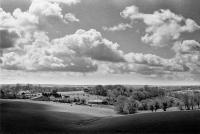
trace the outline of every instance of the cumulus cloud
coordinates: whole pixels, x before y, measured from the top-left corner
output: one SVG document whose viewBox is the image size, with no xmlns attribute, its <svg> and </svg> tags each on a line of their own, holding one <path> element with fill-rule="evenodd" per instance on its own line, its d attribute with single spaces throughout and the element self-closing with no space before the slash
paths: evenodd
<svg viewBox="0 0 200 134">
<path fill-rule="evenodd" d="M 58 3 L 54 3 L 47 1 L 43 1 L 35 0 L 37 1 L 33 1 L 29 8 L 29 11 L 27 11 L 31 14 L 34 14 L 35 16 L 39 16 L 40 22 L 44 21 L 44 19 L 48 21 L 50 19 L 57 19 L 55 20 L 60 21 L 64 23 L 68 23 L 68 19 L 71 22 L 79 20 L 73 15 L 74 14 L 69 13 L 64 16 L 62 13 L 62 9 Z M 45 22 L 46 24 L 46 21 Z"/>
<path fill-rule="evenodd" d="M 186 72 L 190 70 L 190 69 L 182 57 L 182 59 L 176 57 L 171 59 L 165 59 L 155 55 L 151 54 L 134 53 L 130 53 L 124 54 L 124 52 L 119 49 L 119 45 L 108 40 L 102 37 L 101 33 L 94 29 L 86 30 L 79 29 L 73 34 L 64 36 L 64 37 L 51 40 L 48 37 L 44 32 L 36 32 L 33 37 L 35 41 L 30 45 L 25 45 L 19 50 L 11 52 L 6 53 L 1 57 L 2 63 L 2 68 L 7 69 L 13 70 L 14 69 L 32 71 L 55 71 L 78 72 L 92 72 L 97 71 L 98 67 L 101 63 L 101 62 L 107 66 L 107 71 L 113 73 L 127 73 L 136 72 L 144 75 L 151 74 L 163 74 L 175 72 Z M 193 61 L 199 59 L 192 57 Z"/>
<path fill-rule="evenodd" d="M 118 31 L 123 31 L 127 29 L 128 28 L 132 28 L 132 25 L 130 24 L 121 23 L 117 25 L 112 27 L 103 27 L 103 30 L 106 31 L 113 31 L 111 32 Z"/>
<path fill-rule="evenodd" d="M 101 33 L 93 29 L 87 31 L 80 29 L 75 32 L 74 34 L 68 35 L 62 38 L 58 38 L 50 41 L 47 35 L 43 32 L 39 32 L 34 34 L 34 42 L 30 45 L 25 45 L 19 50 L 11 52 L 5 53 L 1 58 L 2 62 L 1 67 L 5 69 L 12 70 L 40 71 L 55 71 L 78 72 L 93 72 L 98 70 L 97 62 L 101 61 L 106 62 L 124 62 L 123 53 L 122 51 L 118 49 L 119 45 L 108 40 L 102 37 Z"/>
<path fill-rule="evenodd" d="M 166 63 L 166 59 L 164 59 L 158 56 L 151 54 L 134 53 L 133 53 L 129 53 L 125 55 L 126 60 L 130 63 L 145 64 L 151 66 L 162 66 Z"/>
<path fill-rule="evenodd" d="M 173 45 L 173 49 L 176 53 L 183 54 L 192 54 L 199 53 L 200 55 L 200 43 L 194 40 L 184 40 L 182 43 L 180 42 L 175 43 L 174 47 Z"/>
<path fill-rule="evenodd" d="M 135 73 L 143 75 L 150 77 L 155 76 L 153 77 L 159 76 L 163 76 L 168 74 L 172 74 L 172 72 L 165 70 L 161 67 L 150 66 L 141 64 L 127 63 L 121 63 L 119 64 L 109 65 L 109 72 L 112 73 L 117 74 L 115 73 L 120 74 L 124 74 L 124 73 L 126 74 Z"/>
<path fill-rule="evenodd" d="M 62 3 L 67 5 L 71 5 L 76 4 L 81 2 L 81 0 L 31 0 L 34 1 L 44 1 L 51 2 Z"/>
<path fill-rule="evenodd" d="M 24 48 L 19 51 L 16 51 L 5 53 L 1 59 L 2 63 L 1 67 L 8 70 L 15 70 L 36 71 L 55 71 L 76 72 L 92 72 L 97 70 L 97 66 L 93 60 L 89 57 L 79 57 L 70 53 L 67 53 L 67 51 L 65 51 L 66 54 L 61 53 L 57 54 L 51 51 L 54 48 L 50 48 L 52 47 L 52 45 L 45 33 L 38 33 L 33 37 L 35 37 L 35 41 L 30 45 L 25 45 Z"/>
<path fill-rule="evenodd" d="M 35 32 L 40 32 L 47 28 L 51 27 L 52 26 L 56 24 L 54 23 L 63 24 L 61 23 L 66 24 L 70 22 L 77 21 L 79 20 L 73 15 L 74 14 L 68 13 L 67 17 L 63 16 L 62 9 L 58 2 L 54 2 L 46 0 L 41 0 L 43 1 L 38 0 L 34 0 L 27 11 L 23 11 L 19 8 L 15 9 L 12 13 L 6 12 L 1 8 L 0 9 L 0 29 L 4 29 L 10 31 L 15 31 L 20 37 L 17 42 L 19 44 L 27 44 L 27 43 L 31 44 L 31 41 L 32 43 L 34 37 L 33 36 Z M 4 40 L 4 44 L 9 43 Z M 2 36 L 5 35 L 4 33 Z"/>
<path fill-rule="evenodd" d="M 126 55 L 125 56 L 127 61 L 130 63 L 145 65 L 151 68 L 160 68 L 160 70 L 162 69 L 165 73 L 165 71 L 176 72 L 186 72 L 190 70 L 190 68 L 185 64 L 183 63 L 185 62 L 181 62 L 176 59 L 176 57 L 174 57 L 170 59 L 168 59 L 162 58 L 156 55 L 148 54 L 134 53 L 130 53 Z"/>
<path fill-rule="evenodd" d="M 130 73 L 136 73 L 144 75 L 148 75 L 150 77 L 164 77 L 169 75 L 173 75 L 172 76 L 179 74 L 177 73 L 186 73 L 191 72 L 193 68 L 187 64 L 186 63 L 186 62 L 178 60 L 177 56 L 170 59 L 167 59 L 160 57 L 156 55 L 151 54 L 133 53 L 129 53 L 124 55 L 126 62 L 118 63 L 113 63 L 105 65 L 103 66 L 107 66 L 106 69 L 108 72 L 113 73 L 121 74 L 125 73 L 129 74 Z"/>
<path fill-rule="evenodd" d="M 79 22 L 79 19 L 75 17 L 75 15 L 71 13 L 66 13 L 68 14 L 65 14 L 64 18 L 69 21 L 72 22 Z"/>
<path fill-rule="evenodd" d="M 174 58 L 178 64 L 179 63 L 180 63 L 185 65 L 189 67 L 191 71 L 195 70 L 196 68 L 200 67 L 200 43 L 194 40 L 185 40 L 182 42 L 176 42 L 173 48 L 172 48 L 176 53 L 175 57 Z"/>
<path fill-rule="evenodd" d="M 17 38 L 19 38 L 19 35 L 14 31 L 10 31 L 2 29 L 0 29 L 0 49 L 4 49 L 8 48 L 13 47 Z"/>
<path fill-rule="evenodd" d="M 178 53 L 174 58 L 174 61 L 175 59 L 177 63 L 179 63 L 189 66 L 191 70 L 195 68 L 197 67 L 195 66 L 200 66 L 200 54 L 198 53 L 193 53 L 195 54 L 190 53 L 186 53 L 182 54 Z"/>
<path fill-rule="evenodd" d="M 200 29 L 200 26 L 193 20 L 189 18 L 184 18 L 183 16 L 175 14 L 169 10 L 165 10 L 163 9 L 153 12 L 155 13 L 149 14 L 141 13 L 139 10 L 139 8 L 133 5 L 133 6 L 126 7 L 121 13 L 120 13 L 123 18 L 128 18 L 132 21 L 136 21 L 139 20 L 143 21 L 146 26 L 147 26 L 145 32 L 147 33 L 142 37 L 142 41 L 146 42 L 144 43 L 148 43 L 152 46 L 162 47 L 168 45 L 169 41 L 176 41 L 180 37 L 182 33 L 189 32 L 193 32 Z"/>
<path fill-rule="evenodd" d="M 53 44 L 56 44 L 54 50 L 54 51 L 58 50 L 60 53 L 60 49 L 58 48 L 62 48 L 63 51 L 70 50 L 80 56 L 87 56 L 92 58 L 93 59 L 102 61 L 121 62 L 125 61 L 123 56 L 123 52 L 120 50 L 119 49 L 119 45 L 116 43 L 114 43 L 102 37 L 101 33 L 95 30 L 96 29 L 91 29 L 87 31 L 80 29 L 81 30 L 77 30 L 75 34 L 65 36 L 65 37 L 58 39 L 52 40 Z"/>
</svg>

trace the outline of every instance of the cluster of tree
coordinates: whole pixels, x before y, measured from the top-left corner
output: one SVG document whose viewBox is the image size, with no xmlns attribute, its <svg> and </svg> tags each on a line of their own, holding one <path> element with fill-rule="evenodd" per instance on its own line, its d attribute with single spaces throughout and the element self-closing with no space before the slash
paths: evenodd
<svg viewBox="0 0 200 134">
<path fill-rule="evenodd" d="M 97 86 L 89 88 L 85 88 L 84 91 L 89 93 L 90 94 L 103 96 L 107 96 L 107 91 L 105 87 L 101 85 L 97 85 Z"/>
<path fill-rule="evenodd" d="M 70 97 L 68 98 L 62 99 L 61 96 L 62 98 L 61 94 L 58 94 L 56 89 L 53 90 L 49 93 L 44 93 L 46 92 L 42 93 L 42 95 L 47 97 L 54 96 L 54 97 L 59 99 L 52 100 L 55 102 L 66 103 L 74 103 L 82 105 L 86 104 L 86 99 L 77 97 L 71 98 Z"/>
<path fill-rule="evenodd" d="M 16 99 L 17 97 L 17 95 L 9 92 L 8 90 L 0 90 L 0 98 L 5 99 Z"/>
<path fill-rule="evenodd" d="M 200 108 L 200 92 L 196 91 L 188 91 L 184 92 L 180 93 L 182 92 L 176 92 L 171 95 L 174 96 L 174 97 L 179 99 L 181 101 L 177 103 L 177 105 L 181 110 L 185 109 L 188 110 L 192 109 L 193 110 L 197 105 L 197 108 Z"/>
<path fill-rule="evenodd" d="M 86 99 L 77 97 L 73 98 L 62 99 L 54 100 L 54 102 L 67 103 L 75 103 L 79 105 L 85 105 L 86 103 Z"/>
<path fill-rule="evenodd" d="M 87 90 L 90 94 L 100 95 L 102 96 L 106 96 L 108 104 L 114 104 L 116 110 L 120 113 L 133 113 L 137 111 L 138 109 L 141 110 L 147 110 L 156 111 L 159 109 L 163 109 L 163 111 L 166 111 L 168 107 L 178 106 L 182 110 L 184 105 L 186 110 L 192 109 L 196 106 L 200 107 L 200 94 L 199 92 L 195 92 L 195 90 L 192 90 L 192 94 L 187 92 L 183 94 L 180 93 L 174 94 L 177 91 L 175 90 L 164 89 L 163 87 L 144 86 L 143 88 L 135 89 L 128 87 L 127 87 L 120 85 L 113 85 L 103 86 L 99 85 Z M 196 89 L 195 87 L 192 88 Z"/>
<path fill-rule="evenodd" d="M 159 97 L 148 99 L 147 99 L 140 101 L 135 99 L 134 96 L 127 97 L 125 96 L 118 96 L 117 101 L 114 103 L 115 109 L 118 113 L 123 113 L 128 114 L 137 112 L 137 110 L 151 110 L 152 112 L 155 111 L 155 112 L 159 109 L 163 109 L 163 111 L 166 111 L 168 107 L 176 106 L 177 101 L 173 98 L 169 97 Z"/>
<path fill-rule="evenodd" d="M 124 96 L 128 97 L 132 96 L 135 100 L 140 101 L 147 99 L 156 97 L 161 96 L 165 96 L 166 92 L 166 90 L 162 88 L 155 87 L 151 87 L 145 86 L 143 88 L 135 89 L 128 87 L 130 88 L 120 85 L 109 85 L 105 86 L 99 85 L 87 90 L 90 94 L 91 94 L 103 96 L 107 96 L 108 98 L 107 100 L 109 104 L 114 104 L 117 100 L 118 96 Z"/>
<path fill-rule="evenodd" d="M 1 91 L 4 92 L 5 96 L 8 95 L 8 96 L 17 95 L 18 92 L 21 91 L 30 91 L 32 93 L 36 93 L 41 92 L 39 93 L 46 92 L 52 92 L 54 90 L 61 92 L 64 91 L 80 91 L 84 88 L 83 87 L 77 86 L 78 87 L 74 86 L 75 87 L 71 86 L 55 86 L 41 85 L 25 84 L 9 84 L 11 85 L 7 84 L 9 85 L 1 85 L 0 88 Z"/>
<path fill-rule="evenodd" d="M 140 103 L 140 102 L 136 100 L 132 97 L 118 96 L 117 100 L 115 104 L 115 108 L 118 113 L 131 114 L 136 113 L 139 107 Z"/>
<path fill-rule="evenodd" d="M 49 94 L 48 92 L 43 92 L 42 95 L 48 97 L 52 96 L 56 98 L 58 98 L 62 97 L 61 94 L 58 94 L 56 89 L 52 90 Z"/>
</svg>

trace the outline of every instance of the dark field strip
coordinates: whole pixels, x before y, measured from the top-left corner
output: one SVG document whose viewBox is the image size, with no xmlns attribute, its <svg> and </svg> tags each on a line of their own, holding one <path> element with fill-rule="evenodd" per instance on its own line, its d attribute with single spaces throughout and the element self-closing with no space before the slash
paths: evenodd
<svg viewBox="0 0 200 134">
<path fill-rule="evenodd" d="M 200 111 L 184 111 L 168 112 L 150 113 L 130 115 L 126 116 L 101 118 L 64 112 L 49 111 L 49 106 L 41 104 L 30 103 L 24 102 L 20 102 L 0 100 L 0 133 L 3 134 L 57 134 L 80 133 L 82 134 L 87 133 L 97 134 L 104 133 L 119 133 L 117 134 L 126 133 L 131 133 L 135 134 L 140 133 L 159 133 L 166 133 L 173 134 L 177 133 L 184 134 L 182 133 L 195 134 L 200 134 Z"/>
</svg>

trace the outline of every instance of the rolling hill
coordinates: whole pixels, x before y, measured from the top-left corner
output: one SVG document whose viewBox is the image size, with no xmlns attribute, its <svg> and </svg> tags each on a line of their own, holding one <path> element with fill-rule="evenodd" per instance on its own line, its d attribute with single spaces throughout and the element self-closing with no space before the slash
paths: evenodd
<svg viewBox="0 0 200 134">
<path fill-rule="evenodd" d="M 38 104 L 34 103 L 0 100 L 0 132 L 3 134 L 55 134 L 80 133 L 135 133 L 133 134 L 142 133 L 190 133 L 200 133 L 200 111 L 184 111 L 168 112 L 150 113 L 130 115 L 125 116 L 113 117 L 96 117 L 87 115 L 70 113 L 65 112 L 51 111 L 49 110 L 49 106 L 42 104 Z"/>
</svg>

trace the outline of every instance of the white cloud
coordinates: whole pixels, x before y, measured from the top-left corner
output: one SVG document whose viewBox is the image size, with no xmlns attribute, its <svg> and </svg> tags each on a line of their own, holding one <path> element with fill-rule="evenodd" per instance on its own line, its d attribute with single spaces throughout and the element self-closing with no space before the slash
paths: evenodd
<svg viewBox="0 0 200 134">
<path fill-rule="evenodd" d="M 120 49 L 119 51 L 119 45 L 116 43 L 114 43 L 102 37 L 101 33 L 95 30 L 96 29 L 91 29 L 87 31 L 80 29 L 81 30 L 77 30 L 75 34 L 70 35 L 66 35 L 65 37 L 58 39 L 56 39 L 52 41 L 55 46 L 54 50 L 52 50 L 56 52 L 58 50 L 60 54 L 60 51 L 70 51 L 76 53 L 76 55 L 83 56 L 87 56 L 92 58 L 93 59 L 101 61 L 121 62 L 124 62 L 123 53 Z M 62 50 L 60 49 L 58 48 L 62 48 Z M 63 52 L 64 55 L 65 52 Z"/>
<path fill-rule="evenodd" d="M 176 53 L 183 54 L 192 54 L 199 53 L 200 55 L 200 43 L 194 40 L 185 40 L 181 43 L 182 42 L 176 42 L 174 46 L 173 45 L 173 49 Z"/>
<path fill-rule="evenodd" d="M 112 27 L 103 27 L 103 30 L 106 31 L 113 31 L 111 32 L 118 31 L 123 31 L 127 29 L 128 28 L 132 28 L 132 25 L 123 23 L 121 23 L 117 25 Z"/>
<path fill-rule="evenodd" d="M 145 65 L 140 64 L 128 63 L 121 63 L 119 64 L 115 64 L 109 65 L 109 71 L 110 73 L 119 74 L 124 74 L 124 73 L 126 74 L 135 73 L 148 76 L 148 77 L 157 76 L 163 76 L 168 74 L 172 74 L 172 72 L 164 70 L 162 67 L 158 67 Z"/>
<path fill-rule="evenodd" d="M 180 37 L 182 33 L 187 32 L 193 32 L 200 29 L 200 27 L 196 22 L 189 18 L 188 19 L 174 13 L 169 10 L 165 10 L 163 9 L 156 11 L 152 14 L 147 14 L 139 12 L 139 8 L 133 5 L 133 6 L 126 7 L 121 13 L 120 13 L 123 18 L 128 18 L 132 20 L 130 21 L 142 20 L 146 26 L 147 26 L 145 32 L 147 33 L 142 37 L 142 41 L 144 41 L 146 43 L 150 43 L 151 46 L 163 47 L 169 44 L 169 41 L 176 41 Z"/>
<path fill-rule="evenodd" d="M 151 66 L 164 66 L 162 65 L 166 63 L 166 59 L 164 59 L 158 56 L 151 54 L 134 53 L 133 53 L 129 53 L 125 55 L 126 60 L 130 63 L 145 64 Z"/>
<path fill-rule="evenodd" d="M 18 8 L 13 11 L 13 13 L 5 12 L 1 7 L 0 10 L 0 29 L 4 29 L 10 31 L 15 31 L 20 37 L 15 43 L 19 45 L 24 44 L 31 43 L 33 40 L 33 36 L 35 32 L 40 32 L 47 28 L 57 25 L 64 24 L 75 21 L 79 21 L 78 20 L 73 14 L 69 13 L 68 14 L 68 18 L 65 18 L 63 14 L 62 15 L 62 10 L 61 6 L 57 3 L 46 1 L 34 0 L 27 11 L 22 11 Z M 54 23 L 56 22 L 57 24 Z"/>
<path fill-rule="evenodd" d="M 81 0 L 31 0 L 34 1 L 44 1 L 51 2 L 62 3 L 70 6 L 71 5 L 76 4 L 81 2 Z"/>
<path fill-rule="evenodd" d="M 33 1 L 29 8 L 29 13 L 39 17 L 41 23 L 42 22 L 48 23 L 49 19 L 54 19 L 61 22 L 65 23 L 69 23 L 67 22 L 68 18 L 65 17 L 62 13 L 62 9 L 58 3 L 54 3 L 47 1 L 43 1 L 35 0 L 37 1 Z M 71 17 L 73 17 L 72 14 Z M 46 20 L 48 21 L 45 21 Z"/>
<path fill-rule="evenodd" d="M 98 67 L 102 64 L 104 64 L 104 68 L 109 72 L 116 73 L 122 72 L 120 73 L 136 72 L 144 75 L 151 74 L 155 74 L 164 75 L 169 73 L 178 72 L 188 72 L 192 67 L 185 63 L 192 62 L 199 60 L 199 57 L 183 57 L 179 58 L 175 57 L 171 59 L 165 59 L 158 56 L 152 54 L 132 53 L 124 54 L 124 52 L 119 49 L 119 45 L 108 40 L 102 37 L 101 33 L 93 29 L 87 31 L 80 29 L 73 34 L 64 36 L 65 37 L 55 39 L 50 41 L 47 35 L 43 32 L 35 32 L 33 36 L 34 40 L 29 46 L 25 44 L 18 50 L 12 52 L 4 53 L 1 59 L 2 61 L 2 68 L 7 69 L 18 69 L 30 71 L 53 71 L 92 72 L 97 71 Z"/>
<path fill-rule="evenodd" d="M 176 57 L 174 57 L 170 59 L 168 59 L 162 58 L 156 55 L 149 54 L 133 53 L 129 53 L 125 55 L 125 57 L 128 62 L 128 63 L 137 64 L 145 65 L 149 67 L 150 68 L 160 68 L 159 71 L 163 70 L 163 72 L 167 71 L 174 72 L 185 72 L 189 71 L 189 69 L 186 64 L 185 64 L 182 62 L 177 61 Z"/>
<path fill-rule="evenodd" d="M 39 24 L 39 20 L 38 16 L 33 15 L 35 14 L 31 14 L 28 12 L 22 12 L 21 9 L 18 8 L 13 11 L 13 16 L 10 16 L 10 20 L 11 19 L 13 18 L 12 23 L 16 23 L 15 24 L 10 26 L 12 27 L 12 26 L 19 29 L 20 30 L 25 30 L 36 29 L 37 25 Z"/>
<path fill-rule="evenodd" d="M 71 13 L 67 13 L 67 15 L 66 13 L 64 17 L 67 21 L 74 22 L 79 22 L 79 19 L 75 17 L 75 15 Z"/>
<path fill-rule="evenodd" d="M 102 37 L 101 33 L 93 29 L 86 31 L 81 29 L 71 35 L 66 35 L 65 37 L 56 39 L 50 41 L 47 35 L 43 32 L 35 32 L 33 37 L 35 41 L 28 45 L 26 44 L 18 50 L 6 53 L 5 52 L 1 58 L 2 62 L 1 67 L 5 69 L 12 70 L 40 71 L 54 71 L 77 72 L 92 72 L 97 71 L 98 67 L 97 62 L 103 61 L 104 62 L 124 62 L 123 53 L 122 51 L 118 50 L 119 45 L 108 40 Z"/>
<path fill-rule="evenodd" d="M 137 16 L 139 13 L 139 8 L 133 5 L 133 6 L 126 7 L 120 14 L 123 18 L 129 18 L 134 19 L 136 14 Z"/>
<path fill-rule="evenodd" d="M 56 55 L 56 54 L 50 51 L 51 50 L 52 50 L 51 46 L 52 46 L 51 42 L 49 42 L 49 38 L 43 33 L 35 33 L 35 41 L 30 45 L 26 45 L 23 47 L 25 48 L 20 51 L 11 52 L 3 54 L 1 67 L 8 70 L 15 70 L 36 71 L 56 71 L 77 72 L 92 72 L 97 70 L 97 66 L 93 60 L 92 62 L 92 59 L 88 57 L 79 57 L 66 52 L 65 50 L 65 56 L 62 56 L 62 52 L 60 55 Z"/>
</svg>

